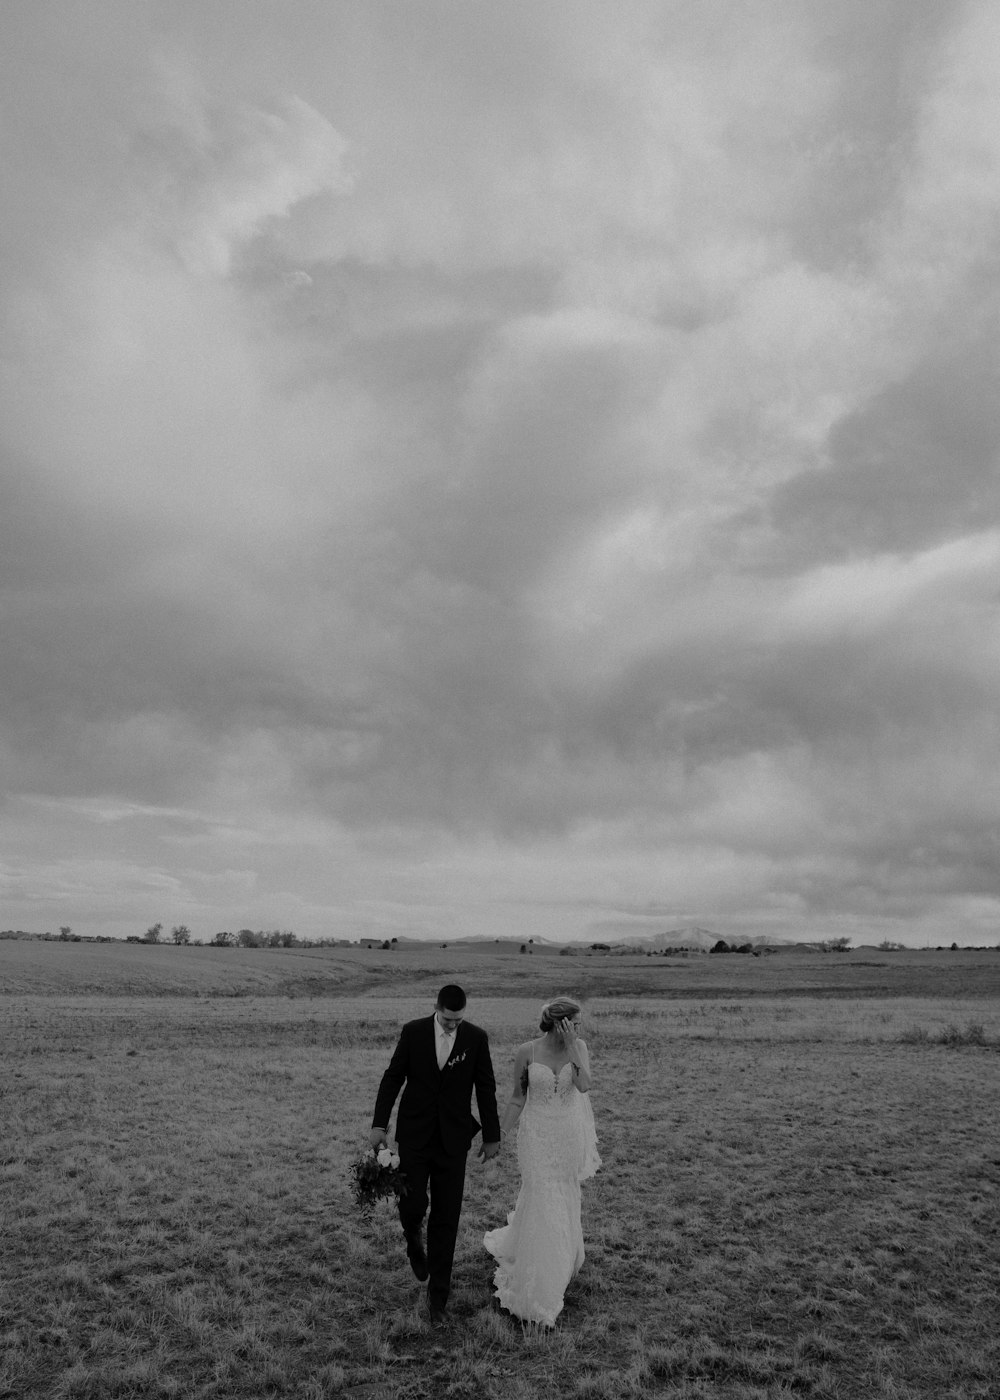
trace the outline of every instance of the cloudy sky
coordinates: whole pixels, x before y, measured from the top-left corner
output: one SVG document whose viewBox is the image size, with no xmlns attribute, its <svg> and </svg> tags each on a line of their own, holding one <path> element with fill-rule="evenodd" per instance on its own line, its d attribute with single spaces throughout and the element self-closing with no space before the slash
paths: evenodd
<svg viewBox="0 0 1000 1400">
<path fill-rule="evenodd" d="M 6 0 L 0 72 L 0 927 L 124 934 L 185 922 L 197 938 L 248 925 L 319 935 L 588 937 L 702 924 L 724 933 L 992 943 L 1000 931 L 1000 396 L 997 383 L 1000 234 L 1000 7 L 980 0 Z"/>
</svg>

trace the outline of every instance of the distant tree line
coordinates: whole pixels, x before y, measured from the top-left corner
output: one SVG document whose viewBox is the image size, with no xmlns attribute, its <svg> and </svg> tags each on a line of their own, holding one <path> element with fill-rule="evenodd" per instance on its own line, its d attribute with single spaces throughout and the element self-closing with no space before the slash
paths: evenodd
<svg viewBox="0 0 1000 1400">
<path fill-rule="evenodd" d="M 298 946 L 301 942 L 292 930 L 260 930 L 254 931 L 248 928 L 242 928 L 234 933 L 229 931 L 221 931 L 215 934 L 211 941 L 211 946 L 255 948 L 286 948 Z"/>
<path fill-rule="evenodd" d="M 720 938 L 709 950 L 709 954 L 724 954 L 731 953 L 758 956 L 763 952 L 770 952 L 774 950 L 768 947 L 760 948 L 756 947 L 749 941 L 741 943 L 729 943 L 725 940 Z M 851 950 L 851 940 L 848 936 L 810 943 L 808 946 L 822 952 L 846 952 Z"/>
<path fill-rule="evenodd" d="M 208 939 L 207 946 L 251 948 L 340 947 L 357 946 L 395 952 L 398 938 L 302 938 L 290 930 L 254 930 L 243 928 L 235 931 L 221 930 Z M 587 947 L 564 945 L 559 952 L 565 956 L 609 953 L 613 956 L 679 957 L 702 956 L 702 949 L 678 946 L 646 950 L 628 945 L 616 946 L 594 942 Z M 122 941 L 109 935 L 76 935 L 70 926 L 60 926 L 58 935 L 10 928 L 0 931 L 0 940 L 27 939 L 68 942 L 113 943 Z M 956 942 L 915 948 L 900 942 L 887 939 L 878 944 L 878 952 L 959 951 L 1000 951 L 1000 944 L 960 945 Z M 709 954 L 739 954 L 757 956 L 781 950 L 767 945 L 756 947 L 749 941 L 730 943 L 720 937 L 709 950 Z M 142 935 L 130 935 L 124 941 L 132 944 L 157 945 L 166 941 L 163 923 L 155 923 Z M 169 941 L 178 946 L 206 946 L 206 940 L 194 938 L 188 926 L 180 923 L 170 930 Z M 851 952 L 851 938 L 841 937 L 802 945 L 821 952 Z M 532 953 L 532 938 L 518 948 L 522 954 Z M 444 942 L 437 946 L 447 949 L 449 944 Z"/>
<path fill-rule="evenodd" d="M 759 956 L 759 951 L 749 942 L 741 944 L 731 944 L 721 938 L 708 950 L 711 955 L 726 954 L 739 954 Z"/>
<path fill-rule="evenodd" d="M 237 931 L 221 930 L 209 940 L 209 946 L 222 947 L 267 948 L 290 947 L 299 946 L 301 941 L 292 930 L 254 930 L 244 928 Z M 203 940 L 194 940 L 187 925 L 182 924 L 173 927 L 170 932 L 170 940 L 177 946 L 204 946 Z M 159 944 L 164 941 L 164 929 L 161 922 L 148 927 L 144 936 L 133 935 L 127 938 L 126 942 L 152 944 Z"/>
<path fill-rule="evenodd" d="M 0 930 L 0 940 L 22 939 L 48 941 L 102 943 L 114 943 L 120 941 L 109 935 L 81 935 L 73 933 L 69 926 L 61 926 L 58 936 L 48 931 L 41 933 L 17 929 Z"/>
<path fill-rule="evenodd" d="M 155 923 L 142 934 L 129 935 L 124 940 L 108 935 L 84 935 L 73 933 L 71 926 L 61 926 L 58 934 L 17 929 L 0 930 L 0 940 L 22 939 L 47 941 L 101 943 L 119 943 L 123 941 L 135 945 L 160 945 L 170 942 L 178 946 L 264 948 L 318 947 L 339 947 L 362 946 L 395 949 L 398 938 L 387 939 L 303 938 L 290 930 L 254 930 L 245 928 L 234 931 L 220 930 L 207 941 L 193 937 L 190 928 L 183 924 L 174 926 L 166 936 L 163 923 Z"/>
</svg>

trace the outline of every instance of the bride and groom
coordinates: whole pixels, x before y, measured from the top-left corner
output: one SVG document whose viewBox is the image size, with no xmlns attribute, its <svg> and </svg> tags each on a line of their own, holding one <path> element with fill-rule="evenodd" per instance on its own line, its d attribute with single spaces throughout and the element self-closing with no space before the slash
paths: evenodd
<svg viewBox="0 0 1000 1400">
<path fill-rule="evenodd" d="M 466 995 L 453 983 L 440 991 L 433 1015 L 406 1023 L 379 1087 L 370 1138 L 374 1149 L 386 1144 L 392 1109 L 402 1089 L 396 1124 L 396 1141 L 407 1190 L 399 1199 L 399 1214 L 411 1266 L 419 1281 L 427 1280 L 430 1317 L 436 1325 L 445 1319 L 464 1187 L 467 1154 L 480 1125 L 470 1109 L 473 1089 L 483 1124 L 479 1160 L 487 1161 L 498 1155 L 503 1137 L 517 1125 L 517 1153 L 522 1185 L 507 1224 L 486 1233 L 483 1244 L 496 1260 L 493 1285 L 501 1306 L 524 1321 L 553 1326 L 562 1307 L 565 1288 L 584 1263 L 580 1184 L 600 1166 L 588 1093 L 592 1080 L 587 1046 L 579 1037 L 580 1004 L 563 996 L 543 1005 L 539 1029 L 542 1035 L 521 1045 L 515 1054 L 513 1092 L 500 1122 L 487 1032 L 465 1020 Z M 430 1205 L 425 1248 L 422 1223 Z"/>
</svg>

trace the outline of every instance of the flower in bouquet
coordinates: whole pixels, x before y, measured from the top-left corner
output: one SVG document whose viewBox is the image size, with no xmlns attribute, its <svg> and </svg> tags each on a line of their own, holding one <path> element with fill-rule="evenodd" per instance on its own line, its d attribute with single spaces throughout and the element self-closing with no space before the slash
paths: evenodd
<svg viewBox="0 0 1000 1400">
<path fill-rule="evenodd" d="M 371 1214 L 380 1199 L 396 1198 L 405 1193 L 407 1188 L 405 1176 L 399 1169 L 400 1157 L 387 1146 L 362 1153 L 351 1165 L 352 1188 L 355 1199 L 363 1214 Z"/>
</svg>

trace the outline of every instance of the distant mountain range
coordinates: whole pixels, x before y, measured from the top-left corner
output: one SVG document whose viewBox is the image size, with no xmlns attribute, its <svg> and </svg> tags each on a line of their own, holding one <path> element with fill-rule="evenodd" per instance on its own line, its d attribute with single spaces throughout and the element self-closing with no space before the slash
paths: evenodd
<svg viewBox="0 0 1000 1400">
<path fill-rule="evenodd" d="M 628 945 L 645 949 L 662 950 L 670 948 L 707 950 L 716 945 L 723 935 L 695 924 L 649 936 L 635 936 L 623 940 Z M 739 939 L 744 942 L 749 940 Z"/>
<path fill-rule="evenodd" d="M 722 939 L 728 943 L 742 946 L 749 945 L 756 948 L 786 946 L 789 941 L 766 936 L 727 935 L 696 925 L 689 925 L 660 933 L 648 935 L 621 936 L 602 940 L 613 946 L 626 946 L 646 950 L 686 949 L 708 951 Z"/>
<path fill-rule="evenodd" d="M 559 941 L 536 937 L 524 941 L 539 949 L 556 950 L 563 948 L 587 949 L 597 946 L 606 946 L 613 949 L 634 949 L 642 952 L 675 949 L 708 952 L 722 938 L 728 943 L 744 946 L 748 944 L 755 948 L 794 946 L 793 941 L 766 936 L 724 935 L 697 925 L 690 925 L 654 934 L 597 933 L 591 937 L 568 941 Z M 473 935 L 465 938 L 447 940 L 448 946 L 486 947 L 497 943 L 518 944 L 518 939 L 495 939 L 480 935 Z"/>
</svg>

